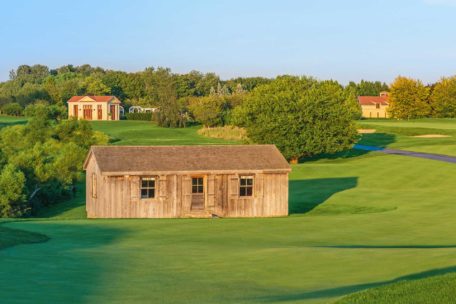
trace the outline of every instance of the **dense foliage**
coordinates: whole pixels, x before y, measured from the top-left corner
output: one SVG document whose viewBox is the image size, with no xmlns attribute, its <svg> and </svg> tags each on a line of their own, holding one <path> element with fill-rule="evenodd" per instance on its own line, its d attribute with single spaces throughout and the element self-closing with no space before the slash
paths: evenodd
<svg viewBox="0 0 456 304">
<path fill-rule="evenodd" d="M 256 88 L 246 99 L 242 105 L 236 109 L 234 120 L 241 126 L 246 127 L 248 137 L 256 143 L 275 144 L 288 159 L 295 160 L 303 156 L 310 156 L 322 153 L 333 153 L 349 148 L 355 141 L 357 137 L 356 129 L 352 121 L 353 113 L 347 104 L 353 101 L 345 95 L 342 86 L 332 81 L 325 81 L 321 82 L 311 78 L 304 78 L 285 76 L 277 79 L 266 85 Z"/>
<path fill-rule="evenodd" d="M 153 118 L 153 114 L 155 113 L 148 112 L 144 112 L 142 113 L 127 113 L 125 114 L 125 118 L 128 120 L 134 120 L 151 121 Z"/>
<path fill-rule="evenodd" d="M 379 81 L 372 82 L 370 81 L 361 80 L 358 84 L 352 81 L 350 82 L 349 83 L 347 87 L 353 89 L 357 97 L 358 96 L 379 96 L 381 92 L 388 91 L 389 89 L 388 85 Z"/>
<path fill-rule="evenodd" d="M 434 117 L 456 117 L 456 77 L 452 77 L 450 78 L 443 78 L 433 87 L 432 92 L 430 96 L 430 106 Z"/>
<path fill-rule="evenodd" d="M 55 113 L 51 112 L 49 107 L 43 104 L 28 107 L 28 112 L 33 113 L 26 125 L 17 125 L 0 129 L 0 217 L 15 217 L 30 214 L 42 205 L 46 205 L 56 202 L 63 197 L 71 195 L 75 182 L 81 178 L 83 161 L 90 146 L 94 144 L 107 144 L 107 136 L 98 132 L 94 132 L 86 121 L 69 120 L 61 121 L 56 120 Z"/>
<path fill-rule="evenodd" d="M 131 105 L 137 105 L 145 107 L 157 107 L 161 109 L 158 123 L 163 126 L 183 126 L 187 117 L 186 110 L 186 100 L 190 97 L 208 96 L 220 86 L 224 88 L 229 95 L 246 89 L 250 90 L 261 84 L 268 83 L 269 79 L 259 77 L 245 78 L 238 78 L 223 82 L 214 72 L 205 74 L 197 71 L 192 71 L 185 74 L 176 74 L 165 68 L 147 68 L 143 71 L 130 73 L 120 71 L 108 70 L 88 65 L 75 66 L 69 65 L 51 69 L 43 65 L 22 65 L 10 72 L 10 80 L 0 84 L 0 110 L 3 114 L 12 115 L 20 115 L 25 107 L 30 104 L 34 104 L 38 100 L 45 101 L 51 105 L 65 106 L 65 102 L 73 95 L 102 95 L 111 94 L 117 96 L 127 108 Z"/>
<path fill-rule="evenodd" d="M 429 116 L 431 112 L 431 108 L 428 101 L 429 93 L 429 88 L 423 85 L 422 81 L 399 76 L 392 84 L 390 90 L 389 103 L 390 101 L 390 112 L 393 117 L 403 119 L 421 118 Z"/>
</svg>

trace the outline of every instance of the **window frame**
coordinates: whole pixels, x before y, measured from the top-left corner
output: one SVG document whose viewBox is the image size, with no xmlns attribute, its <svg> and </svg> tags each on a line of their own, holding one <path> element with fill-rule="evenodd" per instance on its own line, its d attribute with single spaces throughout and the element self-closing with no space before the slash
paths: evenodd
<svg viewBox="0 0 456 304">
<path fill-rule="evenodd" d="M 205 180 L 204 176 L 192 176 L 191 179 L 191 194 L 204 194 L 205 192 Z M 197 191 L 195 193 L 194 191 L 194 187 L 196 187 Z M 197 182 L 196 184 L 193 183 L 194 180 L 197 180 Z M 201 183 L 198 182 L 200 179 L 201 181 Z"/>
<path fill-rule="evenodd" d="M 157 195 L 157 188 L 158 182 L 157 184 L 158 179 L 157 176 L 142 176 L 140 177 L 139 186 L 139 195 L 141 200 L 144 200 L 155 199 Z M 147 185 L 149 186 L 144 187 L 143 184 L 143 180 L 148 181 L 153 181 L 153 186 Z M 147 195 L 146 197 L 143 197 L 143 190 L 146 190 L 148 194 Z M 152 196 L 150 196 L 149 197 L 151 189 L 152 191 Z"/>
<path fill-rule="evenodd" d="M 254 197 L 255 175 L 251 174 L 247 174 L 243 175 L 239 175 L 239 197 L 242 198 L 252 198 Z M 244 180 L 251 180 L 251 184 L 249 185 L 248 183 L 244 184 L 242 184 L 243 179 Z M 248 189 L 251 189 L 251 192 L 249 196 L 248 191 L 249 193 Z M 242 192 L 243 192 L 242 189 L 245 189 L 243 195 Z"/>
</svg>

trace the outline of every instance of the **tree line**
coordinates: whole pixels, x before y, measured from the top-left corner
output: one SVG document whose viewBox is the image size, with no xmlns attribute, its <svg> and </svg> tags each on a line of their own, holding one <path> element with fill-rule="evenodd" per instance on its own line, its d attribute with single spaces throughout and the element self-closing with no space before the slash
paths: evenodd
<svg viewBox="0 0 456 304">
<path fill-rule="evenodd" d="M 109 70 L 88 65 L 74 66 L 68 65 L 53 69 L 40 64 L 31 66 L 22 65 L 10 72 L 10 80 L 0 83 L 0 109 L 4 114 L 15 115 L 23 115 L 24 108 L 31 104 L 42 103 L 53 105 L 65 115 L 66 100 L 75 95 L 114 95 L 120 99 L 127 108 L 132 105 L 137 105 L 145 107 L 161 107 L 160 125 L 173 127 L 184 125 L 188 103 L 188 98 L 208 96 L 220 86 L 224 92 L 233 93 L 238 89 L 238 84 L 242 83 L 243 88 L 248 91 L 261 84 L 268 83 L 270 79 L 259 77 L 239 78 L 223 81 L 215 73 L 202 73 L 195 70 L 185 74 L 172 73 L 169 68 L 147 68 L 140 72 L 129 73 L 121 71 Z"/>
<path fill-rule="evenodd" d="M 65 118 L 66 112 L 66 101 L 73 95 L 116 95 L 127 108 L 132 105 L 137 105 L 145 107 L 158 107 L 162 110 L 158 118 L 159 125 L 173 127 L 184 126 L 189 120 L 194 119 L 193 112 L 198 116 L 207 116 L 209 111 L 202 111 L 201 106 L 208 106 L 214 108 L 222 108 L 222 113 L 218 113 L 215 117 L 207 117 L 211 124 L 219 123 L 227 120 L 230 110 L 240 104 L 246 93 L 253 91 L 256 87 L 270 83 L 275 79 L 260 77 L 240 77 L 222 81 L 219 76 L 214 73 L 203 73 L 196 71 L 182 74 L 174 73 L 169 68 L 147 68 L 143 71 L 130 73 L 83 65 L 79 66 L 67 65 L 54 69 L 39 64 L 31 66 L 22 65 L 10 72 L 10 80 L 0 83 L 0 111 L 5 114 L 12 115 L 22 115 L 26 107 L 31 104 L 40 103 L 51 105 Z M 352 91 L 354 95 L 376 95 L 387 87 L 385 83 L 362 81 L 357 84 L 352 82 L 345 88 Z"/>
<path fill-rule="evenodd" d="M 456 117 L 456 76 L 450 77 L 445 77 L 436 83 L 427 85 L 423 84 L 421 80 L 400 76 L 394 80 L 390 87 L 389 94 L 390 111 L 391 117 L 401 119 L 409 119 L 430 117 L 441 118 L 452 118 Z"/>
</svg>

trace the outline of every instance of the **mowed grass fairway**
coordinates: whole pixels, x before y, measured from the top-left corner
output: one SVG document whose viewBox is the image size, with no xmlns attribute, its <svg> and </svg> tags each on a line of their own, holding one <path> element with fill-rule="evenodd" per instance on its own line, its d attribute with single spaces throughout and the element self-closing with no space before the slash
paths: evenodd
<svg viewBox="0 0 456 304">
<path fill-rule="evenodd" d="M 224 140 L 205 137 L 198 134 L 197 130 L 201 127 L 197 126 L 193 126 L 185 128 L 161 128 L 150 122 L 146 121 L 135 121 L 116 121 L 92 122 L 94 129 L 109 134 L 113 140 L 112 144 L 119 145 L 183 145 L 206 144 L 225 144 L 228 143 Z M 236 143 L 234 142 L 228 142 L 229 143 Z"/>
<path fill-rule="evenodd" d="M 387 119 L 374 119 L 372 120 L 363 120 L 358 122 L 358 125 L 363 128 L 376 130 L 377 134 L 369 136 L 361 143 L 382 146 L 397 149 L 412 150 L 418 152 L 435 153 L 456 156 L 456 119 L 426 119 L 402 121 Z M 448 136 L 441 138 L 419 138 L 418 135 L 443 135 Z"/>
<path fill-rule="evenodd" d="M 456 186 L 456 164 L 370 152 L 349 154 L 342 158 L 313 160 L 294 166 L 290 178 L 290 216 L 286 218 L 248 219 L 228 219 L 90 220 L 84 219 L 83 195 L 41 213 L 41 218 L 5 222 L 0 227 L 32 233 L 17 240 L 15 247 L 11 241 L 0 250 L 0 294 L 2 303 L 45 303 L 60 302 L 83 303 L 303 303 L 332 303 L 351 293 L 407 280 L 419 286 L 426 278 L 438 286 L 440 275 L 456 271 Z M 115 144 L 141 144 L 148 133 L 164 140 L 149 144 L 212 143 L 221 141 L 200 138 L 193 129 L 184 130 L 161 129 L 149 124 L 143 126 L 142 132 L 135 132 L 131 122 L 119 122 L 115 125 L 99 123 L 96 128 L 120 139 Z M 394 138 L 397 144 L 403 135 L 384 132 L 382 139 L 378 135 L 365 135 L 362 141 L 376 141 Z M 456 288 L 445 288 L 447 299 L 454 299 Z M 414 295 L 416 290 L 399 286 Z M 395 303 L 395 298 L 388 298 L 387 303 Z M 142 134 L 136 141 L 134 134 Z M 0 238 L 5 235 L 0 229 Z"/>
</svg>

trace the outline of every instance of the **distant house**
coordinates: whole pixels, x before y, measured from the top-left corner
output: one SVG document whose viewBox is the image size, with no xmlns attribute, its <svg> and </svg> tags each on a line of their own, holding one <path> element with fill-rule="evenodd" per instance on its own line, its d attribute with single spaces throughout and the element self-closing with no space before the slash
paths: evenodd
<svg viewBox="0 0 456 304">
<path fill-rule="evenodd" d="M 388 98 L 388 92 L 381 92 L 379 96 L 359 96 L 358 101 L 361 107 L 362 111 L 362 118 L 389 118 L 388 109 L 389 105 Z"/>
<path fill-rule="evenodd" d="M 68 101 L 68 117 L 75 117 L 79 119 L 92 120 L 120 120 L 121 111 L 123 111 L 120 100 L 113 96 L 72 96 Z"/>
<path fill-rule="evenodd" d="M 226 146 L 95 146 L 91 148 L 84 164 L 86 172 L 86 210 L 89 218 L 171 218 L 194 217 L 268 217 L 288 215 L 288 174 L 291 170 L 286 160 L 274 145 L 228 145 Z"/>
</svg>

